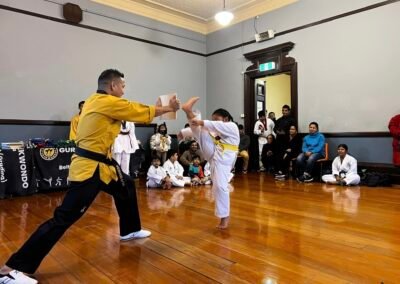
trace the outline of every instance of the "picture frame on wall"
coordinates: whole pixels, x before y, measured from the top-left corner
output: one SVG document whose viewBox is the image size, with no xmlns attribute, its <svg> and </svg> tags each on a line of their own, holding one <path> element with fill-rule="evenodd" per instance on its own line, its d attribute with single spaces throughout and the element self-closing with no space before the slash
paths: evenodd
<svg viewBox="0 0 400 284">
<path fill-rule="evenodd" d="M 260 84 L 257 84 L 256 88 L 257 96 L 264 96 L 265 94 L 264 89 L 265 91 L 265 89 L 264 85 Z"/>
</svg>

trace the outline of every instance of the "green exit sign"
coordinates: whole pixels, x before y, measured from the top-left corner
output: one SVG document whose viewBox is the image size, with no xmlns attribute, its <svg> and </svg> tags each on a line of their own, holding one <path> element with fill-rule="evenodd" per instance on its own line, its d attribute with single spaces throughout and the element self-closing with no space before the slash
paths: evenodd
<svg viewBox="0 0 400 284">
<path fill-rule="evenodd" d="M 260 72 L 267 71 L 275 69 L 275 62 L 267 62 L 259 65 L 259 70 Z"/>
</svg>

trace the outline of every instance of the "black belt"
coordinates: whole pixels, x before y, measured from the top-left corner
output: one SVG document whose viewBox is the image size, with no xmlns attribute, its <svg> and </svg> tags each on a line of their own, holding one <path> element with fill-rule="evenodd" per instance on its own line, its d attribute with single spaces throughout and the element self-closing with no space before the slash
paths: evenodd
<svg viewBox="0 0 400 284">
<path fill-rule="evenodd" d="M 121 130 L 119 134 L 124 135 L 129 135 L 130 133 L 130 131 L 124 132 L 122 131 Z"/>
<path fill-rule="evenodd" d="M 122 185 L 122 186 L 126 186 L 125 178 L 124 178 L 120 165 L 113 159 L 108 159 L 105 155 L 88 150 L 81 148 L 76 146 L 75 150 L 75 154 L 78 156 L 93 160 L 99 162 L 109 165 L 114 166 L 116 169 L 117 174 L 118 178 Z"/>
</svg>

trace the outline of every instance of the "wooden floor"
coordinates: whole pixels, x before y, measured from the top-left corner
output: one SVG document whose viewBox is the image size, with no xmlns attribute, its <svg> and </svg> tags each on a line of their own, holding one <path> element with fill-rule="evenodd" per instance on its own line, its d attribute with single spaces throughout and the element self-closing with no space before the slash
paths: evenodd
<svg viewBox="0 0 400 284">
<path fill-rule="evenodd" d="M 119 239 L 118 218 L 111 198 L 105 193 L 100 194 L 85 216 L 70 229 L 45 259 L 35 276 L 42 283 L 269 283 L 400 283 L 400 190 L 395 188 L 342 187 L 328 186 L 319 183 L 299 184 L 295 181 L 275 182 L 272 177 L 265 174 L 250 173 L 244 176 L 238 175 L 232 183 L 234 190 L 231 195 L 231 227 L 225 231 L 215 229 L 217 220 L 213 213 L 211 186 L 166 191 L 145 189 L 141 180 L 137 189 L 143 227 L 153 231 L 151 238 L 121 243 Z M 63 192 L 0 200 L 0 263 L 4 262 L 40 223 L 51 216 L 54 209 L 61 201 Z"/>
</svg>

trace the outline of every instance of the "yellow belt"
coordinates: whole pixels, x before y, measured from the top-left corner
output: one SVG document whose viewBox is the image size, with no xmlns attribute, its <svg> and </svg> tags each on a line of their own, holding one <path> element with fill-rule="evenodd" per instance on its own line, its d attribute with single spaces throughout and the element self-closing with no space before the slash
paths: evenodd
<svg viewBox="0 0 400 284">
<path fill-rule="evenodd" d="M 215 137 L 214 137 L 210 134 L 211 137 L 213 141 L 216 146 L 220 146 L 221 147 L 223 151 L 228 150 L 235 151 L 233 152 L 238 152 L 239 149 L 238 146 L 230 144 L 224 143 L 223 143 L 219 140 L 215 139 Z"/>
</svg>

